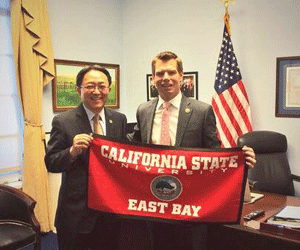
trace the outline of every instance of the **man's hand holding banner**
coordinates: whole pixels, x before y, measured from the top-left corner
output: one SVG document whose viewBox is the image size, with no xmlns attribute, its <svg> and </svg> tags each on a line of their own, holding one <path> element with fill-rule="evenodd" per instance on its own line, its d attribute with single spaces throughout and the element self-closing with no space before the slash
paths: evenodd
<svg viewBox="0 0 300 250">
<path fill-rule="evenodd" d="M 247 173 L 244 161 L 244 155 L 241 149 L 229 149 L 207 150 L 188 149 L 155 145 L 147 145 L 139 143 L 113 141 L 101 136 L 95 136 L 90 148 L 88 196 L 88 207 L 104 212 L 135 216 L 146 219 L 166 219 L 178 221 L 225 223 L 238 223 L 240 219 Z"/>
</svg>

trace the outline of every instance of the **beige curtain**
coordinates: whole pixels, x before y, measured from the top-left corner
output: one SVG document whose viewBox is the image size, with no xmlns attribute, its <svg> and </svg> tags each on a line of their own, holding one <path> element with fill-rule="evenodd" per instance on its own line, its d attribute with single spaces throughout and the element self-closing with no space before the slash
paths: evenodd
<svg viewBox="0 0 300 250">
<path fill-rule="evenodd" d="M 14 57 L 19 94 L 23 111 L 25 125 L 24 132 L 24 149 L 23 172 L 23 190 L 34 198 L 37 202 L 35 213 L 41 225 L 41 230 L 46 233 L 52 229 L 50 224 L 49 215 L 50 210 L 48 176 L 44 161 L 44 156 L 45 152 L 43 142 L 44 136 L 44 132 L 41 119 L 42 115 L 42 101 L 43 87 L 53 79 L 54 75 L 54 63 L 52 49 L 46 0 L 11 0 L 12 37 Z"/>
</svg>

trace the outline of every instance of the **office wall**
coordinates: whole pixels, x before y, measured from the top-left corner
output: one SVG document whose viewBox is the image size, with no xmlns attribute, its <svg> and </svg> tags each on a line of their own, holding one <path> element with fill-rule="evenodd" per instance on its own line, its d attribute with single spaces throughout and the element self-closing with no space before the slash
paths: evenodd
<svg viewBox="0 0 300 250">
<path fill-rule="evenodd" d="M 185 71 L 199 71 L 199 98 L 210 103 L 213 89 L 216 66 L 222 38 L 224 9 L 220 1 L 178 0 L 169 1 L 165 0 L 140 0 L 138 1 L 127 1 L 123 6 L 123 24 L 124 64 L 125 78 L 123 82 L 127 88 L 122 98 L 130 99 L 127 115 L 129 120 L 135 120 L 133 111 L 138 104 L 146 100 L 146 74 L 151 72 L 150 61 L 159 51 L 170 50 L 175 52 L 183 59 Z M 229 7 L 231 18 L 232 40 L 244 82 L 251 104 L 253 125 L 255 130 L 272 130 L 280 132 L 286 135 L 288 140 L 288 152 L 293 174 L 300 175 L 300 148 L 299 144 L 300 138 L 300 118 L 275 118 L 276 76 L 276 57 L 289 56 L 300 56 L 300 14 L 300 2 L 295 0 L 255 0 L 251 1 L 241 0 L 234 5 Z M 300 185 L 297 189 L 300 195 Z M 131 93 L 135 93 L 134 98 Z"/>
<path fill-rule="evenodd" d="M 48 0 L 48 6 L 52 39 L 54 58 L 59 59 L 81 61 L 105 63 L 120 64 L 122 78 L 123 57 L 122 8 L 118 0 L 67 0 L 63 1 L 57 0 Z M 44 90 L 43 119 L 45 131 L 50 131 L 52 118 L 55 115 L 52 110 L 52 86 L 50 83 Z M 125 85 L 121 85 L 121 93 L 125 92 Z M 121 107 L 125 106 L 121 98 Z"/>
<path fill-rule="evenodd" d="M 121 106 L 120 111 L 126 114 L 129 121 L 135 121 L 135 112 L 138 105 L 146 100 L 146 74 L 151 73 L 150 62 L 155 55 L 164 50 L 170 50 L 176 53 L 183 59 L 185 71 L 198 71 L 199 77 L 199 99 L 210 103 L 212 95 L 215 75 L 215 71 L 222 38 L 224 8 L 219 0 L 210 1 L 200 0 L 164 0 L 112 1 L 104 0 L 68 1 L 48 0 L 55 58 L 116 63 L 121 64 Z M 300 55 L 300 17 L 299 13 L 300 3 L 296 0 L 258 0 L 248 1 L 242 0 L 229 7 L 231 18 L 232 38 L 233 44 L 248 95 L 251 103 L 253 126 L 255 130 L 272 130 L 280 132 L 286 135 L 288 139 L 288 151 L 291 167 L 294 174 L 300 175 L 300 146 L 299 118 L 275 118 L 276 71 L 276 57 Z M 51 127 L 52 113 L 52 106 L 48 88 L 45 92 L 45 102 L 44 109 L 46 113 L 44 120 L 46 130 Z M 300 184 L 296 189 L 300 196 Z M 107 35 L 108 31 L 114 35 Z"/>
</svg>

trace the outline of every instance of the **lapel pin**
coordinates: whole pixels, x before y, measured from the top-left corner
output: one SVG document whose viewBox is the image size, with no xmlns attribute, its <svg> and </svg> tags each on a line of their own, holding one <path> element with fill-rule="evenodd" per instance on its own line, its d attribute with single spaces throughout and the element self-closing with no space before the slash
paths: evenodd
<svg viewBox="0 0 300 250">
<path fill-rule="evenodd" d="M 111 119 L 109 119 L 109 123 L 112 124 L 113 122 L 113 120 Z"/>
<path fill-rule="evenodd" d="M 185 111 L 185 113 L 189 114 L 191 110 L 189 109 L 191 108 L 186 108 Z"/>
</svg>

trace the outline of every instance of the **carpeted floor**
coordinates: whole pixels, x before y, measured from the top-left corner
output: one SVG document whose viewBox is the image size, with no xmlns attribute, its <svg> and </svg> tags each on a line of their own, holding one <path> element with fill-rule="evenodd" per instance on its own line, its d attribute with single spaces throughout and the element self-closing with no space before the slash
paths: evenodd
<svg viewBox="0 0 300 250">
<path fill-rule="evenodd" d="M 58 247 L 56 234 L 55 234 L 51 232 L 42 235 L 42 249 L 40 250 L 58 250 Z M 33 246 L 29 246 L 31 247 L 24 248 L 23 250 L 32 250 L 34 249 Z"/>
</svg>

